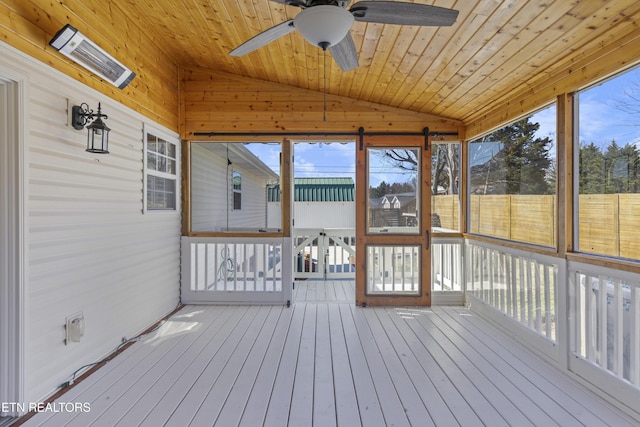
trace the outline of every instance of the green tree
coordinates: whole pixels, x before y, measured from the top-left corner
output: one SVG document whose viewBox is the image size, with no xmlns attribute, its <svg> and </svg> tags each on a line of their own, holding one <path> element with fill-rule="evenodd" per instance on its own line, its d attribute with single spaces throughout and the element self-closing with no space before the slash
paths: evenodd
<svg viewBox="0 0 640 427">
<path fill-rule="evenodd" d="M 604 185 L 604 192 L 608 194 L 612 194 L 633 193 L 638 192 L 638 170 L 639 156 L 635 145 L 627 144 L 623 147 L 619 146 L 615 140 L 613 140 L 606 149 L 603 155 Z"/>
<path fill-rule="evenodd" d="M 640 193 L 640 154 L 637 147 L 632 144 L 626 144 L 621 151 L 622 158 L 625 159 L 625 165 L 627 169 L 627 176 L 626 191 L 629 193 Z"/>
<path fill-rule="evenodd" d="M 624 176 L 627 172 L 627 168 L 621 155 L 621 147 L 613 139 L 603 154 L 604 162 L 604 192 L 607 194 L 623 193 L 624 181 Z"/>
<path fill-rule="evenodd" d="M 410 182 L 400 183 L 395 183 L 389 184 L 383 181 L 376 187 L 370 187 L 370 198 L 380 198 L 386 195 L 392 194 L 396 194 L 409 193 L 415 191 L 414 184 Z"/>
<path fill-rule="evenodd" d="M 637 147 L 632 144 L 626 144 L 623 148 L 613 139 L 604 152 L 592 142 L 588 144 L 582 144 L 580 148 L 579 171 L 579 190 L 581 194 L 603 194 L 636 193 L 640 192 L 640 154 Z"/>
<path fill-rule="evenodd" d="M 548 194 L 556 194 L 557 190 L 557 161 L 553 158 L 547 171 L 545 179 L 547 183 L 548 191 L 547 189 Z"/>
<path fill-rule="evenodd" d="M 604 157 L 599 148 L 592 142 L 586 145 L 581 143 L 579 155 L 579 192 L 582 194 L 604 194 L 604 182 L 603 178 L 604 164 Z"/>
<path fill-rule="evenodd" d="M 384 181 L 383 181 L 376 187 L 370 187 L 370 198 L 374 199 L 383 197 L 385 194 L 389 194 L 389 185 Z"/>
<path fill-rule="evenodd" d="M 553 142 L 549 137 L 541 138 L 536 138 L 535 133 L 541 126 L 537 123 L 531 123 L 527 117 L 504 127 L 485 137 L 482 142 L 489 142 L 498 143 L 501 148 L 491 159 L 484 164 L 471 167 L 473 191 L 488 194 L 549 194 L 550 186 L 548 182 L 548 174 L 551 166 L 550 151 Z"/>
</svg>

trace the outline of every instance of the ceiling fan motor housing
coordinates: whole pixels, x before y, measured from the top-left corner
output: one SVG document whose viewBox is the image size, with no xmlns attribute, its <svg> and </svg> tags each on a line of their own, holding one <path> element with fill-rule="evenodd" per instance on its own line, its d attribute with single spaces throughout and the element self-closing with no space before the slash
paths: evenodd
<svg viewBox="0 0 640 427">
<path fill-rule="evenodd" d="M 324 49 L 337 44 L 342 41 L 349 31 L 354 21 L 353 15 L 348 11 L 339 6 L 325 5 L 320 5 L 303 9 L 294 19 L 294 26 L 303 36 L 308 42 L 315 46 L 318 46 Z"/>
</svg>

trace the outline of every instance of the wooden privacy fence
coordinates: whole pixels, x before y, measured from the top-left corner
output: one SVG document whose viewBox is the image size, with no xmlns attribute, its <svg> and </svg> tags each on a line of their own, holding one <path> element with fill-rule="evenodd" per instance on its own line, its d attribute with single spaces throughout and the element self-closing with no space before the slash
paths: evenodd
<svg viewBox="0 0 640 427">
<path fill-rule="evenodd" d="M 579 201 L 579 237 L 578 247 L 580 251 L 614 256 L 618 257 L 636 259 L 640 258 L 640 194 L 603 194 L 601 195 L 581 195 Z"/>
<path fill-rule="evenodd" d="M 470 232 L 480 234 L 552 247 L 556 246 L 556 229 L 555 196 L 549 195 L 472 195 L 470 199 Z"/>
<path fill-rule="evenodd" d="M 495 237 L 552 247 L 556 246 L 556 203 L 554 195 L 472 195 L 470 199 L 470 232 Z M 578 216 L 579 232 L 578 247 L 580 251 L 618 257 L 636 259 L 640 258 L 640 194 L 602 194 L 598 195 L 580 195 Z M 458 195 L 446 195 L 444 196 L 432 196 L 432 212 L 439 214 L 442 228 L 458 229 Z"/>
</svg>

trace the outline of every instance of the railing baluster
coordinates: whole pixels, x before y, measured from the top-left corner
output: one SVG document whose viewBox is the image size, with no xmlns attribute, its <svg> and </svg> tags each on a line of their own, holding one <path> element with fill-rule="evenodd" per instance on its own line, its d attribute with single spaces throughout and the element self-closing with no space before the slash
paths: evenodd
<svg viewBox="0 0 640 427">
<path fill-rule="evenodd" d="M 526 300 L 525 289 L 525 274 L 524 267 L 525 263 L 522 257 L 518 257 L 518 267 L 519 271 L 518 280 L 518 285 L 519 307 L 519 319 L 522 323 L 526 323 L 526 308 L 525 304 Z"/>
<path fill-rule="evenodd" d="M 481 287 L 482 297 L 484 301 L 488 301 L 488 294 L 487 287 L 485 281 L 485 275 L 486 273 L 485 268 L 485 264 L 487 249 L 483 247 L 480 250 L 480 255 L 478 260 L 479 262 L 480 279 Z"/>
<path fill-rule="evenodd" d="M 619 280 L 612 281 L 614 286 L 613 305 L 613 335 L 613 364 L 612 369 L 614 373 L 623 378 L 624 362 L 623 358 L 624 354 L 624 341 L 624 327 L 623 316 L 624 312 L 623 303 L 623 297 L 622 284 Z"/>
<path fill-rule="evenodd" d="M 600 276 L 598 277 L 599 283 L 599 290 L 597 312 L 598 310 L 597 319 L 599 320 L 598 325 L 598 351 L 600 356 L 599 363 L 603 368 L 607 369 L 608 365 L 607 342 L 608 338 L 607 333 L 607 311 L 608 289 L 607 281 L 604 277 Z"/>
<path fill-rule="evenodd" d="M 640 386 L 640 287 L 636 286 L 630 287 L 630 353 L 629 357 L 630 361 L 630 381 L 637 386 Z"/>
<path fill-rule="evenodd" d="M 198 288 L 197 275 L 198 273 L 197 244 L 190 244 L 190 255 L 191 261 L 190 276 L 191 282 L 190 286 L 192 290 L 199 290 Z"/>
<path fill-rule="evenodd" d="M 544 291 L 544 308 L 545 330 L 545 335 L 550 338 L 552 338 L 552 319 L 551 296 L 551 291 L 550 274 L 549 274 L 551 267 L 547 265 L 543 265 L 544 273 L 543 279 Z"/>
<path fill-rule="evenodd" d="M 207 289 L 207 284 L 205 280 L 205 276 L 204 273 L 206 269 L 206 244 L 199 244 L 197 250 L 197 256 L 199 268 L 198 269 L 198 289 L 204 290 Z"/>
<path fill-rule="evenodd" d="M 575 328 L 576 332 L 576 350 L 578 354 L 587 358 L 586 318 L 586 303 L 587 305 L 586 296 L 587 296 L 586 291 L 585 276 L 576 271 L 573 275 L 575 281 L 576 297 L 577 300 L 575 305 L 577 311 L 575 315 L 576 319 L 576 324 Z"/>
<path fill-rule="evenodd" d="M 534 301 L 534 318 L 535 330 L 540 333 L 542 333 L 542 299 L 541 294 L 540 271 L 540 266 L 537 261 L 533 261 L 534 272 L 533 277 Z"/>
<path fill-rule="evenodd" d="M 496 291 L 494 281 L 494 264 L 493 259 L 495 250 L 489 249 L 487 258 L 488 266 L 488 277 L 489 299 L 489 303 L 494 306 L 496 305 L 495 298 L 495 293 Z"/>
<path fill-rule="evenodd" d="M 506 312 L 506 292 L 504 276 L 504 271 L 502 263 L 503 258 L 503 253 L 499 251 L 495 251 L 494 258 L 495 267 L 498 285 L 498 303 L 497 305 L 501 312 Z"/>
<path fill-rule="evenodd" d="M 391 272 L 390 276 L 390 280 L 389 284 L 390 286 L 389 290 L 393 292 L 397 290 L 396 287 L 396 253 L 397 247 L 393 245 L 390 249 L 390 259 L 391 257 L 390 264 Z"/>
<path fill-rule="evenodd" d="M 527 310 L 527 323 L 530 328 L 535 328 L 534 321 L 534 310 L 535 302 L 533 292 L 534 283 L 533 279 L 534 261 L 530 260 L 527 260 L 526 265 L 526 292 L 527 304 L 526 303 Z"/>
<path fill-rule="evenodd" d="M 453 290 L 453 283 L 454 279 L 453 274 L 453 262 L 454 258 L 452 257 L 451 252 L 453 245 L 449 244 L 438 244 L 434 243 L 432 248 L 437 248 L 439 255 L 439 259 L 440 281 L 441 291 L 448 290 L 450 291 Z"/>
<path fill-rule="evenodd" d="M 506 312 L 509 316 L 514 317 L 515 311 L 514 306 L 516 299 L 514 293 L 513 283 L 512 278 L 513 271 L 512 266 L 512 257 L 507 257 L 507 255 L 503 253 L 502 256 L 504 260 L 505 272 L 505 288 L 507 303 L 507 308 Z"/>
<path fill-rule="evenodd" d="M 596 346 L 595 310 L 595 295 L 593 291 L 594 281 L 596 279 L 590 276 L 585 276 L 586 289 L 585 290 L 585 337 L 586 355 L 587 359 L 595 361 Z"/>
</svg>

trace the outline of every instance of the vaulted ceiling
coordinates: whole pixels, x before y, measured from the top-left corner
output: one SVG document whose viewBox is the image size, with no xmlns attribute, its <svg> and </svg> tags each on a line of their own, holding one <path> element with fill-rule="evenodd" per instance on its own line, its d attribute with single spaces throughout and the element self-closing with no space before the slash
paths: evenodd
<svg viewBox="0 0 640 427">
<path fill-rule="evenodd" d="M 465 123 L 471 123 L 493 108 L 527 95 L 535 88 L 553 85 L 558 73 L 574 73 L 588 63 L 591 55 L 611 42 L 638 31 L 640 24 L 640 3 L 636 0 L 539 0 L 527 1 L 505 0 L 413 0 L 415 2 L 459 10 L 456 22 L 451 27 L 419 27 L 355 22 L 350 30 L 358 52 L 360 67 L 344 73 L 329 55 L 324 68 L 323 51 L 307 42 L 295 31 L 243 57 L 230 57 L 229 51 L 262 31 L 296 16 L 301 10 L 282 1 L 258 0 L 35 0 L 27 7 L 19 0 L 1 0 L 46 31 L 44 37 L 50 37 L 62 24 L 71 23 L 100 44 L 140 75 L 150 66 L 139 57 L 146 51 L 138 46 L 153 46 L 162 57 L 171 59 L 176 67 L 203 68 L 321 92 L 326 72 L 326 89 L 329 94 L 460 120 Z M 628 48 L 638 50 L 638 40 L 630 39 Z M 162 60 L 158 59 L 157 67 L 163 67 Z"/>
<path fill-rule="evenodd" d="M 414 2 L 456 9 L 460 14 L 452 27 L 425 27 L 388 25 L 354 22 L 351 31 L 359 55 L 360 67 L 343 73 L 330 57 L 327 61 L 327 69 L 323 70 L 323 51 L 305 41 L 297 31 L 243 57 L 230 57 L 227 52 L 256 34 L 295 16 L 301 9 L 268 0 L 131 0 L 111 1 L 139 18 L 162 48 L 182 66 L 203 67 L 303 88 L 322 90 L 324 71 L 327 76 L 328 93 L 471 122 L 478 111 L 505 101 L 580 59 L 585 53 L 603 43 L 603 36 L 615 28 L 618 33 L 631 30 L 640 24 L 640 3 L 636 0 L 611 1 L 593 0 L 547 0 L 525 1 L 503 0 L 418 0 Z"/>
</svg>

